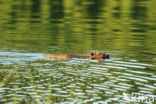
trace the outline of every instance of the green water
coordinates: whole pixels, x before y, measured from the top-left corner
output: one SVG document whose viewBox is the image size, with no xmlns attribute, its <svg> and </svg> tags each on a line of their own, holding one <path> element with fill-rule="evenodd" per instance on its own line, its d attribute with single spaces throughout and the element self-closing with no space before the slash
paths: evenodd
<svg viewBox="0 0 156 104">
<path fill-rule="evenodd" d="M 92 0 L 12 0 L 14 1 L 4 0 L 0 2 L 0 104 L 79 104 L 138 104 L 143 103 L 154 104 L 156 98 L 156 38 L 156 1 L 152 0 L 96 0 L 90 1 Z M 81 54 L 95 52 L 97 51 L 109 53 L 111 57 L 110 59 L 103 61 L 97 61 L 85 59 L 78 59 L 64 60 L 64 61 L 48 59 L 43 57 L 44 54 L 56 53 L 65 54 Z M 129 94 L 133 93 L 137 94 L 138 93 L 149 97 L 140 101 L 138 99 L 134 101 L 131 99 L 124 99 L 123 93 Z M 155 99 L 152 99 L 153 95 Z"/>
</svg>

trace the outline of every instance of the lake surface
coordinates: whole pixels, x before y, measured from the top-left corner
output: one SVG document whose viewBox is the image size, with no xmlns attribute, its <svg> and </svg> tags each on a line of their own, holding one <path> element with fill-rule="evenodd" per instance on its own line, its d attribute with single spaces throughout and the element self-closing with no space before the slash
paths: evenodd
<svg viewBox="0 0 156 104">
<path fill-rule="evenodd" d="M 4 0 L 0 2 L 0 104 L 79 104 L 134 104 L 154 104 L 156 101 L 156 10 L 156 1 L 152 0 L 108 0 L 98 0 L 94 1 L 84 0 L 34 0 L 18 0 L 12 1 Z M 110 54 L 110 59 L 100 61 L 84 59 L 58 60 L 48 59 L 43 57 L 44 54 L 56 53 L 57 54 L 81 54 L 90 53 L 92 52 L 104 52 Z M 131 96 L 133 93 L 135 96 Z"/>
</svg>

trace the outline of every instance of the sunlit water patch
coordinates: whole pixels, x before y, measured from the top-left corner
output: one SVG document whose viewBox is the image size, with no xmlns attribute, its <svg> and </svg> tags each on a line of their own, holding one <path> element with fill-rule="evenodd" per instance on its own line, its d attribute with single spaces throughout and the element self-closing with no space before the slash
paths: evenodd
<svg viewBox="0 0 156 104">
<path fill-rule="evenodd" d="M 34 53 L 24 53 L 10 52 L 0 52 L 0 58 L 1 56 L 0 63 L 2 64 L 6 64 L 19 63 L 17 64 L 24 62 L 33 61 L 34 60 L 38 60 L 44 57 L 42 55 L 44 54 Z"/>
</svg>

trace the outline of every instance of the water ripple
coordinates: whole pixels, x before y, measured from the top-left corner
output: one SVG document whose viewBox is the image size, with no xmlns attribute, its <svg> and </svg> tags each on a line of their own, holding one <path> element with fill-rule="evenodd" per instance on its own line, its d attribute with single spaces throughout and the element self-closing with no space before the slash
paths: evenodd
<svg viewBox="0 0 156 104">
<path fill-rule="evenodd" d="M 28 97 L 35 99 L 36 102 L 40 103 L 46 99 L 53 98 L 61 99 L 59 104 L 64 104 L 67 100 L 71 101 L 66 103 L 87 103 L 94 102 L 94 104 L 111 102 L 116 101 L 122 101 L 122 92 L 130 91 L 134 89 L 144 94 L 152 94 L 156 88 L 156 84 L 154 82 L 156 78 L 155 74 L 150 72 L 151 71 L 146 70 L 149 66 L 154 68 L 156 66 L 142 63 L 136 63 L 136 61 L 127 62 L 119 61 L 104 61 L 104 62 L 76 59 L 69 60 L 65 61 L 49 60 L 39 57 L 41 54 L 29 54 L 22 53 L 18 55 L 18 53 L 14 53 L 8 57 L 12 57 L 10 59 L 2 58 L 0 62 L 3 63 L 3 67 L 0 70 L 1 75 L 0 80 L 0 91 L 2 95 L 0 98 L 0 102 L 6 102 L 6 99 L 20 101 L 24 98 L 30 99 Z M 10 73 L 10 67 L 6 64 L 7 62 L 14 63 L 11 67 L 13 71 Z M 3 53 L 0 53 L 1 56 L 5 57 L 11 53 L 7 53 L 3 56 Z M 50 103 L 54 103 L 51 100 Z M 12 62 L 12 58 L 14 61 Z M 5 94 L 10 93 L 7 95 Z"/>
</svg>

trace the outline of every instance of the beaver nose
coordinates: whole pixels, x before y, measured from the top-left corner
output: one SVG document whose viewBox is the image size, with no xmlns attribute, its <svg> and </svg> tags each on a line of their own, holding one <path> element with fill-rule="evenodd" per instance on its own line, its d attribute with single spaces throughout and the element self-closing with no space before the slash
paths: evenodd
<svg viewBox="0 0 156 104">
<path fill-rule="evenodd" d="M 106 59 L 109 59 L 109 54 L 105 54 L 106 55 L 102 58 Z"/>
</svg>

